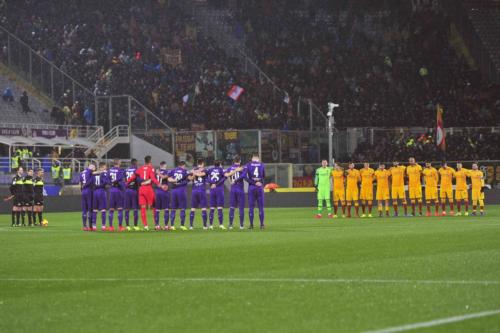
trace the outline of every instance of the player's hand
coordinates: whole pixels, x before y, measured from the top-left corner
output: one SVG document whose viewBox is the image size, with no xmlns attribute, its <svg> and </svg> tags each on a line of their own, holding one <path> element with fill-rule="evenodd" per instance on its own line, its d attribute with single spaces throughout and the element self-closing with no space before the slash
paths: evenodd
<svg viewBox="0 0 500 333">
<path fill-rule="evenodd" d="M 259 187 L 262 187 L 262 183 L 260 182 L 256 182 L 255 185 Z"/>
<path fill-rule="evenodd" d="M 213 184 L 209 187 L 212 189 L 216 188 L 216 186 L 217 185 Z"/>
<path fill-rule="evenodd" d="M 243 170 L 243 167 L 239 167 L 235 169 L 237 172 L 238 170 L 238 172 Z"/>
</svg>

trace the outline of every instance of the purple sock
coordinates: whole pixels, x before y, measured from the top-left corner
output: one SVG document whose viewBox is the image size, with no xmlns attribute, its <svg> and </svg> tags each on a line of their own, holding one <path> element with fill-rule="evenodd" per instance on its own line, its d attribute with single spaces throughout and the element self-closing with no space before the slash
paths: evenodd
<svg viewBox="0 0 500 333">
<path fill-rule="evenodd" d="M 260 225 L 263 226 L 264 224 L 264 211 L 263 209 L 259 209 L 259 215 Z"/>
<path fill-rule="evenodd" d="M 154 220 L 155 226 L 159 225 L 159 218 L 160 214 L 159 210 L 155 209 L 154 212 Z"/>
<path fill-rule="evenodd" d="M 229 212 L 229 225 L 231 226 L 233 225 L 234 217 L 234 208 L 232 207 L 230 207 Z"/>
<path fill-rule="evenodd" d="M 87 212 L 85 211 L 83 212 L 82 213 L 82 219 L 84 229 L 86 226 L 87 228 Z"/>
<path fill-rule="evenodd" d="M 134 211 L 134 217 L 133 215 L 134 219 L 134 226 L 137 226 L 138 224 L 138 211 L 136 208 Z"/>
<path fill-rule="evenodd" d="M 202 210 L 202 212 L 203 226 L 206 227 L 207 225 L 207 212 L 206 210 Z"/>
<path fill-rule="evenodd" d="M 101 214 L 101 218 L 102 226 L 105 226 L 106 224 L 106 211 L 102 211 Z M 110 226 L 112 226 L 111 224 Z"/>
<path fill-rule="evenodd" d="M 190 225 L 192 228 L 193 224 L 195 215 L 195 212 L 191 210 L 190 215 Z"/>
<path fill-rule="evenodd" d="M 214 214 L 214 208 L 210 208 L 209 219 L 210 226 L 214 225 L 213 224 Z"/>
<path fill-rule="evenodd" d="M 130 212 L 131 211 L 127 210 L 125 212 L 125 220 L 126 226 L 129 226 L 129 222 Z"/>
<path fill-rule="evenodd" d="M 174 226 L 174 223 L 176 215 L 176 211 L 175 209 L 171 209 L 170 212 L 170 220 L 171 226 Z"/>
<path fill-rule="evenodd" d="M 92 214 L 92 226 L 95 227 L 97 222 L 97 211 L 93 211 Z"/>
<path fill-rule="evenodd" d="M 220 225 L 224 224 L 223 223 L 223 210 L 222 208 L 218 208 L 218 220 Z"/>
<path fill-rule="evenodd" d="M 169 209 L 165 209 L 164 212 L 164 225 L 167 226 L 168 226 L 169 220 Z"/>
<path fill-rule="evenodd" d="M 185 222 L 186 214 L 185 209 L 182 209 L 180 212 L 181 226 L 184 226 Z"/>
<path fill-rule="evenodd" d="M 110 210 L 109 213 L 109 226 L 112 226 L 113 224 L 114 214 L 114 210 Z"/>
<path fill-rule="evenodd" d="M 121 227 L 123 223 L 123 210 L 119 209 L 121 210 L 118 210 L 118 218 L 119 226 Z"/>
<path fill-rule="evenodd" d="M 253 226 L 254 215 L 254 211 L 253 208 L 251 209 L 249 209 L 249 218 L 250 226 Z"/>
<path fill-rule="evenodd" d="M 240 207 L 239 210 L 239 214 L 240 226 L 243 227 L 244 223 L 244 208 Z"/>
</svg>

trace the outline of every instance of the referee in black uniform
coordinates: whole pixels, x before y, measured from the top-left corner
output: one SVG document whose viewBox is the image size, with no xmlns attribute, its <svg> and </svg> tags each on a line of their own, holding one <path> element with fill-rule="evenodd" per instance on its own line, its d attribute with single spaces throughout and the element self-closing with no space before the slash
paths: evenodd
<svg viewBox="0 0 500 333">
<path fill-rule="evenodd" d="M 24 203 L 23 201 L 24 206 L 23 210 L 28 216 L 28 224 L 31 228 L 33 225 L 33 218 L 32 218 L 34 198 L 33 189 L 34 182 L 33 173 L 33 169 L 28 169 L 27 175 L 24 177 L 23 184 L 23 191 Z M 24 224 L 24 216 L 23 218 L 23 226 Z"/>
<path fill-rule="evenodd" d="M 10 188 L 11 197 L 15 198 L 13 199 L 12 215 L 12 227 L 20 226 L 20 217 L 23 210 L 23 200 L 24 202 L 23 193 L 23 186 L 24 182 L 23 177 L 23 173 L 24 171 L 22 167 L 18 167 L 16 175 L 13 177 Z"/>
</svg>

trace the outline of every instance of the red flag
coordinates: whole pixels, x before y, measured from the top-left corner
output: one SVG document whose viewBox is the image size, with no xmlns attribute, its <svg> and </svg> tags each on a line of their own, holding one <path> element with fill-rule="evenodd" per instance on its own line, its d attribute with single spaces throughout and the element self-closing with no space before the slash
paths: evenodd
<svg viewBox="0 0 500 333">
<path fill-rule="evenodd" d="M 240 98 L 241 94 L 243 94 L 244 90 L 245 89 L 237 85 L 233 85 L 227 94 L 230 98 L 236 101 Z"/>
<path fill-rule="evenodd" d="M 436 138 L 436 145 L 443 151 L 447 150 L 446 149 L 446 134 L 443 123 L 443 109 L 442 107 L 439 103 L 437 106 L 437 117 Z"/>
</svg>

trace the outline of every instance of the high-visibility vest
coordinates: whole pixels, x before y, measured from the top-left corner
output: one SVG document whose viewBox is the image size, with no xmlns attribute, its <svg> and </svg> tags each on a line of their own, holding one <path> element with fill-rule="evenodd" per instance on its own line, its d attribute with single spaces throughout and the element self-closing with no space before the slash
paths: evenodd
<svg viewBox="0 0 500 333">
<path fill-rule="evenodd" d="M 11 159 L 11 168 L 13 169 L 17 169 L 19 166 L 19 157 L 17 156 L 12 156 Z"/>
<path fill-rule="evenodd" d="M 71 178 L 71 168 L 63 168 L 63 179 L 66 180 L 70 180 Z"/>
<path fill-rule="evenodd" d="M 60 166 L 52 166 L 51 169 L 51 174 L 53 179 L 58 179 L 60 175 Z"/>
</svg>

